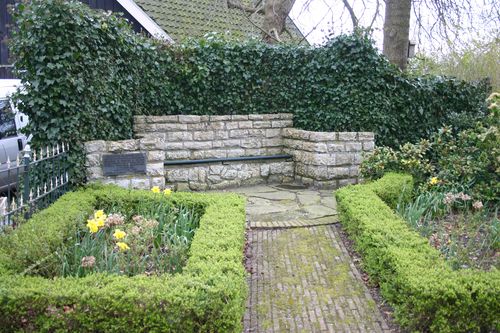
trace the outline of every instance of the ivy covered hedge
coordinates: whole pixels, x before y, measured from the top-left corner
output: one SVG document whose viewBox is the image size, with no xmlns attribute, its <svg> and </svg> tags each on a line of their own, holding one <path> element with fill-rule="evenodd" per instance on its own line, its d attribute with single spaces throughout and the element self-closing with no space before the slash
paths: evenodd
<svg viewBox="0 0 500 333">
<path fill-rule="evenodd" d="M 63 140 L 70 142 L 77 151 L 79 142 L 97 139 L 124 139 L 132 137 L 132 114 L 164 115 L 171 114 L 232 114 L 294 112 L 296 126 L 307 130 L 330 131 L 374 131 L 379 145 L 397 146 L 402 143 L 427 137 L 444 124 L 457 128 L 467 127 L 473 119 L 481 118 L 485 113 L 484 101 L 490 88 L 485 81 L 474 84 L 445 77 L 411 77 L 400 72 L 378 53 L 369 37 L 361 33 L 336 37 L 322 47 L 300 47 L 292 45 L 271 46 L 254 41 L 236 42 L 212 36 L 201 40 L 167 46 L 135 34 L 122 19 L 95 11 L 75 0 L 33 0 L 17 4 L 14 17 L 20 30 L 14 34 L 11 45 L 20 77 L 26 84 L 27 95 L 21 95 L 20 109 L 30 116 L 33 142 L 42 144 Z M 82 163 L 81 154 L 73 154 L 73 164 Z"/>
<path fill-rule="evenodd" d="M 500 321 L 498 315 L 500 311 L 500 272 L 496 270 L 488 272 L 469 269 L 453 270 L 440 256 L 439 252 L 430 246 L 427 240 L 409 228 L 405 222 L 393 212 L 387 204 L 395 206 L 394 199 L 400 195 L 406 198 L 413 188 L 412 177 L 407 175 L 388 174 L 378 181 L 364 185 L 348 186 L 337 191 L 336 195 L 341 221 L 354 241 L 356 249 L 362 254 L 364 267 L 374 281 L 378 282 L 383 297 L 394 307 L 396 319 L 404 326 L 412 331 L 431 332 L 488 332 L 500 329 Z"/>
<path fill-rule="evenodd" d="M 130 191 L 111 186 L 94 187 L 65 195 L 49 208 L 38 213 L 8 236 L 0 238 L 0 325 L 5 332 L 23 331 L 38 332 L 68 331 L 110 332 L 240 332 L 247 290 L 243 260 L 245 224 L 244 200 L 237 195 L 176 193 L 169 199 L 144 191 Z M 130 208 L 143 201 L 170 200 L 174 204 L 196 209 L 203 214 L 190 249 L 190 256 L 182 273 L 173 275 L 167 274 L 156 276 L 139 275 L 132 277 L 103 274 L 95 274 L 82 278 L 46 278 L 39 276 L 27 276 L 22 274 L 27 267 L 36 263 L 40 265 L 66 240 L 73 236 L 78 224 L 83 225 L 86 219 L 95 209 L 111 205 Z"/>
</svg>

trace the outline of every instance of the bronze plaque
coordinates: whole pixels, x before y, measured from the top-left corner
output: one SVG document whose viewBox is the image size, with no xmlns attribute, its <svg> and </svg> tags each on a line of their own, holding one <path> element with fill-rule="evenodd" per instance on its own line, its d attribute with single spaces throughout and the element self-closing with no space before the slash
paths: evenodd
<svg viewBox="0 0 500 333">
<path fill-rule="evenodd" d="M 104 176 L 112 176 L 132 174 L 146 174 L 146 155 L 143 153 L 128 153 L 124 154 L 107 154 L 103 155 L 103 172 Z"/>
</svg>

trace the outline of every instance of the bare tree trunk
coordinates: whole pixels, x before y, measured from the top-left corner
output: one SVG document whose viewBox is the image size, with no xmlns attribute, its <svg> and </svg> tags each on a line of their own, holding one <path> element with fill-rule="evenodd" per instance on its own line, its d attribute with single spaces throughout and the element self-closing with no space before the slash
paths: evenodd
<svg viewBox="0 0 500 333">
<path fill-rule="evenodd" d="M 280 41 L 279 37 L 285 29 L 286 18 L 287 18 L 296 0 L 265 0 L 264 9 L 264 18 L 262 27 L 263 31 L 263 40 L 270 44 L 275 43 Z"/>
<path fill-rule="evenodd" d="M 409 33 L 411 6 L 411 0 L 386 0 L 386 5 L 384 27 L 383 54 L 386 55 L 390 62 L 398 66 L 402 70 L 406 68 L 408 55 Z"/>
</svg>

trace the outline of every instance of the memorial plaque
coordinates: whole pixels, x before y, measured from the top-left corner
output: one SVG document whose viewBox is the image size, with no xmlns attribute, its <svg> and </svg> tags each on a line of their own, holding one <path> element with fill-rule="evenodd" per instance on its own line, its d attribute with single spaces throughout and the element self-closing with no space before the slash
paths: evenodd
<svg viewBox="0 0 500 333">
<path fill-rule="evenodd" d="M 132 174 L 146 174 L 146 155 L 143 153 L 129 153 L 125 154 L 107 154 L 103 155 L 103 172 L 104 176 L 112 176 Z"/>
</svg>

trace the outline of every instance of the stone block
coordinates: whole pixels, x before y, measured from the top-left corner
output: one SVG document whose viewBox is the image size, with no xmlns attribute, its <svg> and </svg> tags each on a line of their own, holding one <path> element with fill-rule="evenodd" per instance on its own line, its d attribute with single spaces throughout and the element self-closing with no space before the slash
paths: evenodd
<svg viewBox="0 0 500 333">
<path fill-rule="evenodd" d="M 245 150 L 241 148 L 242 149 L 228 149 L 227 152 L 227 157 L 235 157 L 244 156 L 245 152 Z"/>
<path fill-rule="evenodd" d="M 134 115 L 133 120 L 134 125 L 137 124 L 145 124 L 146 122 L 146 116 L 135 116 Z"/>
<path fill-rule="evenodd" d="M 163 176 L 164 174 L 164 163 L 162 162 L 156 163 L 147 163 L 146 167 L 146 171 L 147 175 L 152 176 Z"/>
<path fill-rule="evenodd" d="M 163 177 L 151 177 L 150 182 L 150 187 L 159 186 L 157 187 L 164 188 L 165 186 L 165 177 L 161 176 Z"/>
<path fill-rule="evenodd" d="M 338 135 L 338 140 L 343 141 L 353 141 L 357 139 L 357 132 L 339 132 Z"/>
<path fill-rule="evenodd" d="M 212 140 L 212 147 L 215 148 L 223 148 L 224 146 L 224 141 L 222 140 Z"/>
<path fill-rule="evenodd" d="M 267 139 L 263 139 L 262 141 L 262 145 L 265 147 L 278 147 L 283 146 L 283 140 L 280 138 L 273 138 L 269 139 L 269 138 Z"/>
<path fill-rule="evenodd" d="M 241 140 L 239 139 L 228 139 L 230 140 L 225 140 L 223 141 L 224 147 L 228 147 L 226 148 L 233 147 L 241 147 Z"/>
<path fill-rule="evenodd" d="M 262 147 L 262 143 L 260 139 L 256 138 L 247 138 L 241 140 L 241 144 L 240 144 L 242 148 L 260 148 Z"/>
<path fill-rule="evenodd" d="M 230 138 L 229 137 L 229 132 L 226 130 L 216 130 L 214 133 L 214 139 L 218 140 L 222 140 Z"/>
<path fill-rule="evenodd" d="M 361 165 L 360 164 L 362 163 L 363 159 L 362 153 L 357 153 L 353 154 L 353 164 Z"/>
<path fill-rule="evenodd" d="M 349 177 L 350 172 L 348 167 L 329 167 L 328 170 L 328 179 L 335 179 Z"/>
<path fill-rule="evenodd" d="M 271 128 L 271 121 L 268 121 L 260 120 L 258 121 L 254 121 L 253 124 L 253 128 Z"/>
<path fill-rule="evenodd" d="M 357 179 L 353 178 L 348 178 L 346 179 L 342 179 L 338 180 L 338 187 L 341 187 L 354 184 L 357 184 Z"/>
<path fill-rule="evenodd" d="M 337 140 L 337 133 L 335 132 L 315 132 L 311 131 L 310 133 L 309 131 L 309 140 L 315 142 L 329 141 L 333 141 Z"/>
<path fill-rule="evenodd" d="M 327 144 L 323 142 L 311 142 L 303 141 L 301 147 L 303 149 L 311 152 L 322 153 L 328 153 L 328 151 Z"/>
<path fill-rule="evenodd" d="M 180 115 L 178 116 L 180 124 L 181 123 L 200 123 L 202 120 L 201 116 L 195 115 Z"/>
<path fill-rule="evenodd" d="M 270 165 L 268 164 L 262 164 L 260 167 L 260 175 L 263 177 L 267 177 L 270 173 Z"/>
<path fill-rule="evenodd" d="M 375 137 L 374 133 L 372 132 L 359 132 L 358 135 L 358 139 L 362 141 L 374 141 Z"/>
<path fill-rule="evenodd" d="M 179 121 L 179 116 L 175 115 L 168 115 L 164 116 L 145 116 L 145 119 L 147 123 L 175 123 Z"/>
<path fill-rule="evenodd" d="M 256 137 L 260 139 L 261 139 L 266 136 L 265 135 L 266 130 L 264 129 L 248 129 L 248 136 L 251 137 Z"/>
<path fill-rule="evenodd" d="M 225 128 L 225 122 L 221 121 L 211 121 L 207 123 L 207 129 L 218 130 L 224 130 Z"/>
<path fill-rule="evenodd" d="M 345 144 L 345 151 L 348 152 L 353 152 L 362 151 L 363 146 L 362 145 L 360 142 L 348 142 L 346 143 Z"/>
<path fill-rule="evenodd" d="M 208 124 L 207 122 L 201 122 L 199 123 L 192 123 L 186 124 L 187 126 L 187 130 L 190 131 L 203 131 L 207 130 L 209 125 Z"/>
<path fill-rule="evenodd" d="M 231 166 L 227 166 L 226 168 L 225 166 L 221 173 L 221 178 L 227 180 L 232 180 L 237 178 L 238 176 L 238 171 L 232 168 Z"/>
<path fill-rule="evenodd" d="M 106 150 L 106 142 L 103 140 L 98 140 L 94 141 L 92 141 L 86 142 L 84 145 L 86 154 L 87 153 L 92 153 L 101 152 L 105 152 Z"/>
<path fill-rule="evenodd" d="M 214 184 L 209 185 L 209 189 L 218 190 L 227 188 L 236 187 L 240 186 L 241 182 L 240 180 L 224 180 L 217 183 L 212 183 Z"/>
<path fill-rule="evenodd" d="M 374 142 L 372 141 L 367 141 L 362 143 L 362 147 L 363 151 L 370 151 L 374 150 L 375 146 Z"/>
<path fill-rule="evenodd" d="M 231 120 L 231 115 L 213 115 L 209 116 L 209 121 L 212 122 L 216 121 L 221 122 L 222 122 L 226 121 Z"/>
<path fill-rule="evenodd" d="M 249 116 L 247 115 L 232 115 L 231 118 L 233 120 L 239 120 L 237 121 L 244 120 L 248 120 L 249 118 Z"/>
<path fill-rule="evenodd" d="M 164 140 L 160 138 L 147 136 L 139 140 L 139 149 L 142 150 L 161 150 L 165 149 L 165 142 Z"/>
<path fill-rule="evenodd" d="M 167 181 L 172 182 L 187 182 L 189 179 L 189 170 L 190 169 L 186 168 L 166 169 L 168 168 L 165 169 L 165 177 Z"/>
<path fill-rule="evenodd" d="M 95 154 L 87 154 L 86 157 L 86 166 L 89 167 L 101 167 L 102 165 L 102 159 L 101 154 L 97 153 Z"/>
<path fill-rule="evenodd" d="M 248 135 L 248 130 L 246 129 L 239 129 L 237 130 L 230 130 L 229 133 L 229 137 L 232 138 L 246 138 Z"/>
<path fill-rule="evenodd" d="M 352 177 L 358 177 L 359 175 L 360 169 L 358 165 L 354 165 L 356 166 L 351 166 L 349 169 L 349 176 Z"/>
<path fill-rule="evenodd" d="M 311 166 L 307 166 L 307 171 L 305 175 L 310 178 L 314 180 L 323 180 L 330 179 L 328 172 L 328 167 L 326 166 L 313 166 L 309 165 Z"/>
<path fill-rule="evenodd" d="M 275 113 L 273 114 L 263 114 L 263 120 L 277 120 L 281 119 L 281 115 L 279 113 Z"/>
<path fill-rule="evenodd" d="M 127 189 L 131 187 L 131 179 L 127 177 L 128 178 L 122 177 L 118 177 L 114 179 L 112 183 L 123 188 L 127 188 Z"/>
<path fill-rule="evenodd" d="M 280 129 L 266 129 L 265 134 L 266 138 L 282 137 L 282 130 Z"/>
<path fill-rule="evenodd" d="M 164 149 L 172 151 L 175 150 L 182 150 L 184 145 L 183 146 L 183 142 L 166 142 L 164 146 Z"/>
<path fill-rule="evenodd" d="M 200 159 L 219 158 L 223 158 L 227 157 L 227 153 L 226 150 L 222 149 L 212 149 L 210 150 L 201 150 L 193 151 L 192 154 L 191 158 L 194 159 Z"/>
<path fill-rule="evenodd" d="M 353 154 L 351 153 L 338 153 L 334 155 L 335 157 L 335 164 L 333 164 L 339 166 L 342 165 L 349 165 L 353 163 L 354 159 Z"/>
<path fill-rule="evenodd" d="M 231 121 L 226 123 L 226 127 L 224 127 L 228 130 L 232 130 L 240 128 L 239 127 L 239 122 L 235 121 Z"/>
<path fill-rule="evenodd" d="M 204 191 L 208 189 L 208 185 L 207 183 L 199 182 L 189 182 L 189 189 L 195 191 Z"/>
<path fill-rule="evenodd" d="M 167 140 L 175 142 L 176 141 L 189 141 L 193 140 L 193 134 L 190 132 L 184 131 L 180 131 L 178 132 L 168 132 L 167 135 Z"/>
<path fill-rule="evenodd" d="M 286 128 L 284 129 L 283 130 L 283 136 L 286 138 L 296 139 L 301 140 L 308 140 L 309 138 L 310 132 L 298 129 L 290 128 Z"/>
<path fill-rule="evenodd" d="M 213 131 L 195 131 L 197 132 L 193 132 L 193 139 L 197 141 L 203 141 L 214 140 L 215 136 Z"/>
<path fill-rule="evenodd" d="M 343 143 L 334 143 L 328 142 L 327 145 L 328 152 L 332 153 L 337 152 L 344 152 L 345 150 L 345 148 Z"/>
<path fill-rule="evenodd" d="M 264 119 L 264 115 L 262 114 L 249 114 L 248 117 L 248 119 L 253 120 L 262 120 Z"/>
<path fill-rule="evenodd" d="M 187 149 L 197 150 L 210 149 L 212 148 L 212 142 L 210 141 L 186 141 L 188 142 L 184 142 L 184 148 Z"/>
<path fill-rule="evenodd" d="M 86 173 L 89 180 L 95 180 L 103 178 L 103 172 L 102 167 L 98 166 L 94 166 L 96 167 L 87 167 L 86 169 Z"/>
<path fill-rule="evenodd" d="M 182 182 L 180 183 L 176 183 L 175 186 L 176 190 L 180 192 L 185 192 L 190 191 L 189 184 L 186 182 Z"/>
<path fill-rule="evenodd" d="M 209 168 L 209 175 L 220 175 L 222 172 L 224 168 L 222 165 L 210 165 Z"/>
<path fill-rule="evenodd" d="M 129 139 L 131 140 L 112 141 L 108 141 L 108 147 L 107 147 L 109 152 L 127 152 L 134 151 L 138 150 L 138 144 L 137 140 L 133 139 Z"/>
<path fill-rule="evenodd" d="M 166 157 L 166 155 L 165 151 L 159 150 L 155 151 L 148 151 L 147 154 L 147 160 L 151 162 L 164 162 Z"/>
<path fill-rule="evenodd" d="M 248 129 L 253 128 L 253 122 L 251 121 L 242 121 L 238 122 L 238 128 L 243 129 Z"/>
<path fill-rule="evenodd" d="M 291 120 L 274 120 L 272 121 L 271 122 L 271 126 L 274 128 L 283 128 L 292 127 L 293 125 L 293 121 Z"/>
<path fill-rule="evenodd" d="M 282 113 L 278 114 L 280 117 L 280 119 L 287 120 L 293 120 L 294 116 L 292 113 Z"/>
<path fill-rule="evenodd" d="M 187 124 L 175 123 L 160 123 L 155 125 L 155 130 L 158 131 L 165 131 L 163 132 L 170 131 L 185 131 L 189 128 L 187 128 Z"/>
<path fill-rule="evenodd" d="M 135 177 L 130 180 L 130 187 L 134 188 L 135 189 L 142 189 L 146 190 L 151 188 L 151 184 L 150 179 L 149 177 Z"/>
<path fill-rule="evenodd" d="M 177 151 L 169 151 L 165 152 L 165 159 L 168 160 L 188 159 L 192 158 L 191 157 L 191 151 L 187 150 L 181 150 Z"/>
</svg>

